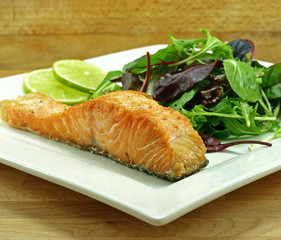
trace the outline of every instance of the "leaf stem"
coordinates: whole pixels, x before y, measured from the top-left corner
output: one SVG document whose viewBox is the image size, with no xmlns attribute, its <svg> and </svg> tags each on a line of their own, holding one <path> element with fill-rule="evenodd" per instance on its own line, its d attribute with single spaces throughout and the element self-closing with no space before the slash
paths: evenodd
<svg viewBox="0 0 281 240">
<path fill-rule="evenodd" d="M 207 151 L 208 153 L 213 152 L 218 152 L 222 151 L 227 148 L 235 145 L 246 144 L 252 144 L 262 146 L 262 145 L 270 147 L 272 146 L 272 144 L 267 142 L 251 140 L 247 140 L 245 141 L 238 141 L 227 143 L 216 145 L 206 145 Z"/>
<path fill-rule="evenodd" d="M 272 115 L 272 108 L 270 102 L 269 102 L 267 97 L 261 87 L 259 87 L 260 92 L 265 102 L 264 106 L 266 107 L 265 110 L 269 113 L 267 114 Z M 261 103 L 263 101 L 259 101 L 261 105 Z M 266 103 L 267 107 L 265 105 Z"/>
<path fill-rule="evenodd" d="M 268 142 L 278 137 L 278 136 L 281 132 L 281 128 L 279 125 L 274 132 L 262 140 L 264 142 Z M 251 151 L 254 150 L 260 147 L 259 145 L 253 144 L 249 147 L 250 152 Z"/>
<path fill-rule="evenodd" d="M 147 68 L 145 80 L 142 86 L 141 91 L 142 92 L 144 92 L 147 87 L 149 79 L 150 71 L 150 55 L 148 51 L 147 53 Z"/>
<path fill-rule="evenodd" d="M 180 61 L 170 64 L 169 66 L 176 66 L 181 64 L 186 63 L 193 60 L 194 59 L 195 59 L 199 56 L 201 56 L 199 55 L 206 52 L 202 50 L 205 50 L 203 49 L 199 50 L 201 51 L 196 52 L 196 54 L 192 56 L 186 58 Z"/>
<path fill-rule="evenodd" d="M 195 112 L 197 113 L 192 112 L 193 115 L 199 115 L 212 116 L 216 116 L 229 118 L 244 119 L 245 119 L 245 117 L 240 115 L 234 115 L 221 113 L 211 112 Z M 262 116 L 260 117 L 258 116 L 254 118 L 254 120 L 263 121 L 275 121 L 276 119 L 276 117 L 262 117 Z"/>
<path fill-rule="evenodd" d="M 258 99 L 258 101 L 268 115 L 272 116 L 272 113 L 268 108 L 264 102 L 260 99 L 259 101 Z"/>
</svg>

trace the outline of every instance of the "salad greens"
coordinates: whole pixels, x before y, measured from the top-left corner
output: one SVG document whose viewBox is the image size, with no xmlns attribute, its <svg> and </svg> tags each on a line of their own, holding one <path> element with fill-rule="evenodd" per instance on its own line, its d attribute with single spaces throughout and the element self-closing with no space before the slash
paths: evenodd
<svg viewBox="0 0 281 240">
<path fill-rule="evenodd" d="M 92 99 L 102 94 L 111 85 L 115 89 L 128 89 L 145 92 L 150 95 L 161 104 L 176 110 L 189 118 L 194 128 L 203 136 L 211 136 L 221 140 L 233 135 L 239 136 L 244 135 L 257 135 L 267 132 L 274 132 L 273 137 L 279 136 L 280 132 L 278 115 L 280 110 L 281 96 L 281 64 L 275 64 L 269 67 L 264 66 L 254 59 L 255 46 L 250 40 L 237 39 L 226 44 L 210 34 L 209 30 L 200 30 L 206 38 L 192 39 L 177 39 L 170 34 L 170 44 L 153 54 L 148 53 L 126 64 L 122 70 L 109 72 L 103 81 L 92 95 Z"/>
</svg>

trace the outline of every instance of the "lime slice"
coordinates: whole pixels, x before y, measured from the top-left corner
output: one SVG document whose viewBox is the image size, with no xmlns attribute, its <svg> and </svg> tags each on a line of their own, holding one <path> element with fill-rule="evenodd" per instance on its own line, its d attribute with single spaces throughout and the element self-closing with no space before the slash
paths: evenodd
<svg viewBox="0 0 281 240">
<path fill-rule="evenodd" d="M 52 69 L 43 69 L 39 70 L 36 70 L 29 73 L 24 77 L 23 86 L 25 93 L 34 92 L 40 92 L 53 98 L 58 101 L 71 105 L 83 102 L 89 99 L 89 94 L 87 93 L 76 90 L 62 84 L 55 79 Z"/>
<path fill-rule="evenodd" d="M 90 63 L 80 60 L 65 59 L 57 61 L 53 64 L 53 69 L 54 75 L 58 81 L 59 81 L 63 84 L 81 91 L 90 92 L 96 89 L 100 83 L 104 79 L 106 72 L 100 68 Z"/>
</svg>

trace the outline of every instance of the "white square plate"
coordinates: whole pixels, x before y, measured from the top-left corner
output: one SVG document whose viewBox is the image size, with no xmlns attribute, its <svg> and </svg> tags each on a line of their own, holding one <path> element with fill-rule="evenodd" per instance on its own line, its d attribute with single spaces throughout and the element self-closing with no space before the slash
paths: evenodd
<svg viewBox="0 0 281 240">
<path fill-rule="evenodd" d="M 153 225 L 164 225 L 189 212 L 229 192 L 281 169 L 281 160 L 280 156 L 281 140 L 275 140 L 272 147 L 265 147 L 249 152 L 246 145 L 235 146 L 225 152 L 206 154 L 211 163 L 204 169 L 198 173 L 177 182 L 171 182 L 157 178 L 133 169 L 128 168 L 105 157 L 94 154 L 26 132 L 9 127 L 4 123 L 0 121 L 0 162 L 81 193 L 103 202 Z M 113 70 L 120 70 L 124 64 L 148 52 L 153 53 L 166 45 L 155 45 L 107 55 L 86 60 L 108 71 Z M 24 74 L 0 79 L 0 100 L 14 98 L 23 94 L 22 83 Z"/>
</svg>

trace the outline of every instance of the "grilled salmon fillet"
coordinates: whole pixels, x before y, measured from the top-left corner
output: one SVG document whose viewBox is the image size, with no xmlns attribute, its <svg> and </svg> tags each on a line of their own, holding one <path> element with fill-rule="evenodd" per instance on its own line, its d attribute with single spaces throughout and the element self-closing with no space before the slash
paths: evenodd
<svg viewBox="0 0 281 240">
<path fill-rule="evenodd" d="M 105 155 L 118 162 L 158 176 L 172 180 L 177 180 L 196 172 L 206 163 L 205 155 L 206 149 L 200 136 L 193 128 L 187 118 L 175 110 L 161 106 L 149 96 L 143 93 L 127 90 L 113 92 L 74 106 L 68 106 L 40 93 L 30 93 L 12 100 L 3 100 L 0 104 L 0 116 L 2 120 L 11 126 L 35 133 L 58 141 L 62 141 L 86 150 Z"/>
</svg>

